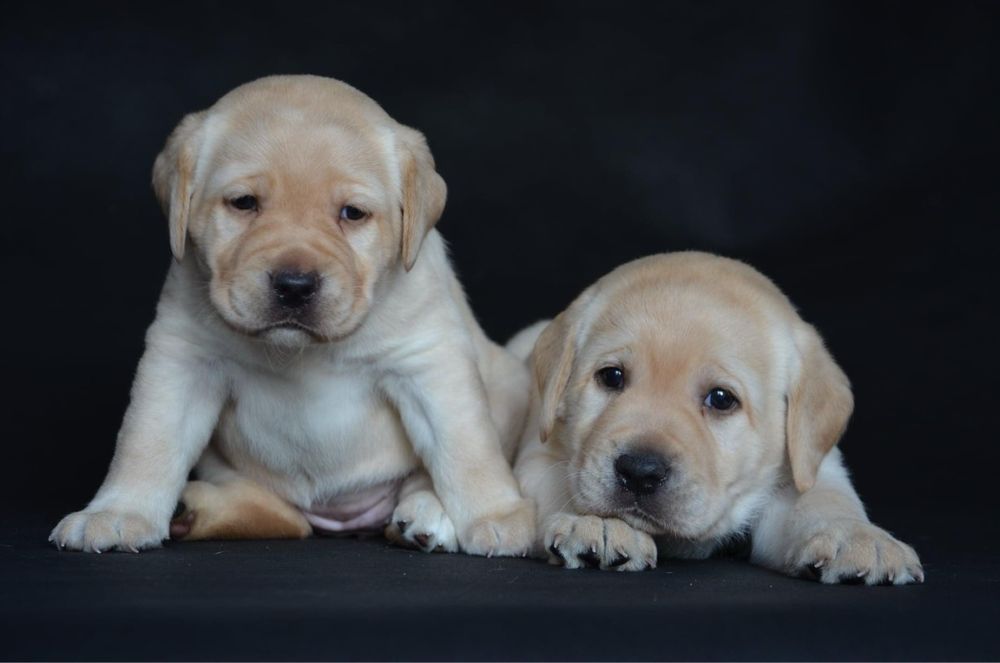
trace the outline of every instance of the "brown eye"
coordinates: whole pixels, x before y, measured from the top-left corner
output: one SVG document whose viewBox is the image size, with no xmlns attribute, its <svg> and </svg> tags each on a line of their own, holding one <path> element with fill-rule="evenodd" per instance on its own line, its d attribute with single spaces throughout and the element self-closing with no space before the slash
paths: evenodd
<svg viewBox="0 0 1000 663">
<path fill-rule="evenodd" d="M 230 200 L 229 204 L 234 208 L 241 211 L 258 211 L 258 200 L 255 196 L 249 195 L 243 195 Z"/>
<path fill-rule="evenodd" d="M 720 411 L 728 411 L 733 409 L 739 405 L 739 401 L 734 394 L 726 389 L 719 387 L 714 387 L 707 394 L 703 403 L 708 408 Z"/>
<path fill-rule="evenodd" d="M 340 219 L 351 221 L 360 221 L 368 216 L 367 212 L 359 208 L 349 205 L 345 205 L 340 212 Z"/>
<path fill-rule="evenodd" d="M 614 391 L 622 391 L 625 386 L 625 374 L 622 368 L 617 366 L 609 366 L 600 369 L 595 374 L 595 378 L 600 385 L 609 390 Z"/>
</svg>

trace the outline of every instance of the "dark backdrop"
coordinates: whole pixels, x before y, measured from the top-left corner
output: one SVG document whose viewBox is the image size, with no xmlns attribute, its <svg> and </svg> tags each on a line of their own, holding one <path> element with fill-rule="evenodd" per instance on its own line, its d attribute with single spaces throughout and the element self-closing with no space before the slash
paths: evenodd
<svg viewBox="0 0 1000 663">
<path fill-rule="evenodd" d="M 998 73 L 997 5 L 990 3 L 806 3 L 506 4 L 493 9 L 462 3 L 175 3 L 142 11 L 131 5 L 59 8 L 40 3 L 5 9 L 0 29 L 2 192 L 0 282 L 2 290 L 3 460 L 0 464 L 0 510 L 31 522 L 32 542 L 63 513 L 82 507 L 103 478 L 169 255 L 166 226 L 149 187 L 151 164 L 171 128 L 188 112 L 205 107 L 234 86 L 269 73 L 312 73 L 342 78 L 374 97 L 397 119 L 425 131 L 451 194 L 440 228 L 451 244 L 456 267 L 486 332 L 501 341 L 528 322 L 557 313 L 585 286 L 623 261 L 656 252 L 696 248 L 747 260 L 775 279 L 820 331 L 854 383 L 858 408 L 843 445 L 860 491 L 876 519 L 914 534 L 930 571 L 949 562 L 973 576 L 986 567 L 963 566 L 956 553 L 997 550 L 996 356 Z M 967 526 L 912 525 L 930 513 Z M 153 558 L 163 564 L 187 564 L 184 557 Z M 45 561 L 68 574 L 73 562 Z"/>
<path fill-rule="evenodd" d="M 655 252 L 696 248 L 744 259 L 774 278 L 823 334 L 855 385 L 858 409 L 843 445 L 860 489 L 876 511 L 883 502 L 915 505 L 959 500 L 973 510 L 996 504 L 995 355 L 998 73 L 995 4 L 850 3 L 695 3 L 524 5 L 492 10 L 445 3 L 190 4 L 139 11 L 129 5 L 96 9 L 14 8 L 5 17 L 0 40 L 4 178 L 0 278 L 5 296 L 2 365 L 7 396 L 4 502 L 18 504 L 27 485 L 45 484 L 40 497 L 58 512 L 83 505 L 103 476 L 169 256 L 166 226 L 149 186 L 151 164 L 169 131 L 186 112 L 206 107 L 233 86 L 269 73 L 315 73 L 344 79 L 374 97 L 397 119 L 425 131 L 451 194 L 439 228 L 451 244 L 457 269 L 486 332 L 501 341 L 528 322 L 557 313 L 587 284 L 624 261 Z"/>
</svg>

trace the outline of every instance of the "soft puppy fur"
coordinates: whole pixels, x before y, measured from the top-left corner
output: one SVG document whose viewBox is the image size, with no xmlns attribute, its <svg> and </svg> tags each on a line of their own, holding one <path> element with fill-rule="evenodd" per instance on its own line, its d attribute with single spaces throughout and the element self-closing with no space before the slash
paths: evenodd
<svg viewBox="0 0 1000 663">
<path fill-rule="evenodd" d="M 50 539 L 60 547 L 87 551 L 136 550 L 159 545 L 164 538 L 301 537 L 314 531 L 340 532 L 384 527 L 395 541 L 430 550 L 462 550 L 476 554 L 523 554 L 534 536 L 533 507 L 520 496 L 508 462 L 522 429 L 531 379 L 522 363 L 488 340 L 476 323 L 448 261 L 443 240 L 434 228 L 445 204 L 446 188 L 422 134 L 393 120 L 371 99 L 343 82 L 312 76 L 280 76 L 261 79 L 233 90 L 208 110 L 185 116 L 154 163 L 153 185 L 168 218 L 174 258 L 146 342 L 108 476 L 89 506 L 59 522 Z M 167 529 L 183 491 L 182 510 Z M 193 466 L 198 480 L 185 485 Z"/>
<path fill-rule="evenodd" d="M 558 318 L 523 331 L 509 346 L 523 356 L 537 336 L 530 359 L 536 382 L 532 409 L 514 471 L 526 496 L 537 499 L 541 527 L 534 551 L 570 568 L 592 565 L 605 569 L 639 570 L 655 566 L 658 556 L 704 558 L 735 537 L 749 534 L 752 562 L 793 575 L 808 575 L 829 583 L 848 581 L 903 584 L 923 580 L 923 571 L 914 550 L 870 522 L 846 474 L 837 445 L 853 409 L 851 387 L 813 327 L 807 324 L 773 283 L 743 262 L 692 252 L 651 256 L 621 266 L 587 289 Z"/>
</svg>

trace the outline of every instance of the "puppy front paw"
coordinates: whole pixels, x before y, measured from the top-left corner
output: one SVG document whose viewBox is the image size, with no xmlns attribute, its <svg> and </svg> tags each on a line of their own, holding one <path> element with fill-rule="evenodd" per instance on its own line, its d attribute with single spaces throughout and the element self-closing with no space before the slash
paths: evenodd
<svg viewBox="0 0 1000 663">
<path fill-rule="evenodd" d="M 517 500 L 512 510 L 479 518 L 469 525 L 461 538 L 461 546 L 464 552 L 475 555 L 496 556 L 525 556 L 530 552 L 536 535 L 535 506 L 531 500 Z"/>
<path fill-rule="evenodd" d="M 417 548 L 426 552 L 457 552 L 459 548 L 454 526 L 435 493 L 429 490 L 418 490 L 401 500 L 394 510 L 391 520 L 385 531 L 385 536 L 393 543 L 406 547 Z"/>
<path fill-rule="evenodd" d="M 550 563 L 563 565 L 567 569 L 595 567 L 605 570 L 636 571 L 655 568 L 657 559 L 657 550 L 655 542 L 649 534 L 636 530 L 621 520 L 590 515 L 584 516 L 560 513 L 551 517 L 546 524 L 544 540 Z"/>
<path fill-rule="evenodd" d="M 788 570 L 793 575 L 811 577 L 828 584 L 842 583 L 889 584 L 899 585 L 924 581 L 924 573 L 918 557 L 912 548 L 891 536 L 888 532 L 870 523 L 854 519 L 838 519 L 830 522 L 792 549 L 789 556 Z"/>
<path fill-rule="evenodd" d="M 166 524 L 158 526 L 139 514 L 108 510 L 101 511 L 82 511 L 68 515 L 55 527 L 48 540 L 61 549 L 66 549 L 100 553 L 109 550 L 137 552 L 142 549 L 159 547 L 168 534 Z"/>
</svg>

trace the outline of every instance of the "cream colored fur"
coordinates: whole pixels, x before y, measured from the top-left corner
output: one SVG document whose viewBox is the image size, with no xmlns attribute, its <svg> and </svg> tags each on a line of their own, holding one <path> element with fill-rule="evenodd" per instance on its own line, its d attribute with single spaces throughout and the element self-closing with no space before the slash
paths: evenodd
<svg viewBox="0 0 1000 663">
<path fill-rule="evenodd" d="M 826 583 L 862 578 L 867 584 L 923 581 L 923 572 L 914 550 L 869 521 L 835 447 L 854 407 L 849 383 L 811 326 L 802 321 L 785 296 L 761 273 L 733 260 L 694 252 L 651 256 L 620 267 L 598 281 L 548 325 L 538 324 L 520 334 L 509 347 L 523 357 L 537 336 L 529 362 L 536 379 L 530 415 L 514 470 L 524 495 L 537 501 L 540 527 L 534 553 L 574 569 L 585 564 L 635 571 L 655 566 L 658 557 L 705 557 L 736 536 L 750 535 L 753 562 L 791 574 L 813 574 Z M 669 463 L 670 472 L 651 496 L 627 490 L 614 466 L 616 457 L 638 450 L 655 453 Z M 720 386 L 737 395 L 739 405 L 727 412 L 705 405 L 706 394 Z M 622 391 L 608 390 L 595 377 L 606 366 L 621 366 L 626 380 Z"/>
<path fill-rule="evenodd" d="M 86 551 L 133 550 L 158 546 L 167 536 L 171 515 L 184 491 L 186 538 L 304 536 L 311 530 L 302 513 L 378 487 L 401 485 L 389 535 L 400 543 L 480 554 L 523 554 L 534 536 L 533 507 L 520 496 L 508 463 L 522 429 L 530 378 L 522 364 L 486 338 L 474 319 L 450 265 L 442 238 L 434 229 L 447 193 L 422 134 L 394 121 L 374 101 L 344 83 L 309 75 L 264 78 L 236 89 L 207 110 L 187 116 L 172 135 L 154 167 L 154 186 L 169 218 L 171 245 L 176 260 L 169 269 L 106 479 L 87 508 L 60 521 L 50 537 L 60 547 Z M 269 274 L 287 265 L 322 275 L 314 313 L 305 323 L 283 321 L 272 314 Z M 253 195 L 260 204 L 253 210 L 240 210 L 235 201 Z M 363 210 L 363 220 L 344 218 L 345 205 Z M 192 467 L 199 479 L 184 489 Z"/>
</svg>

